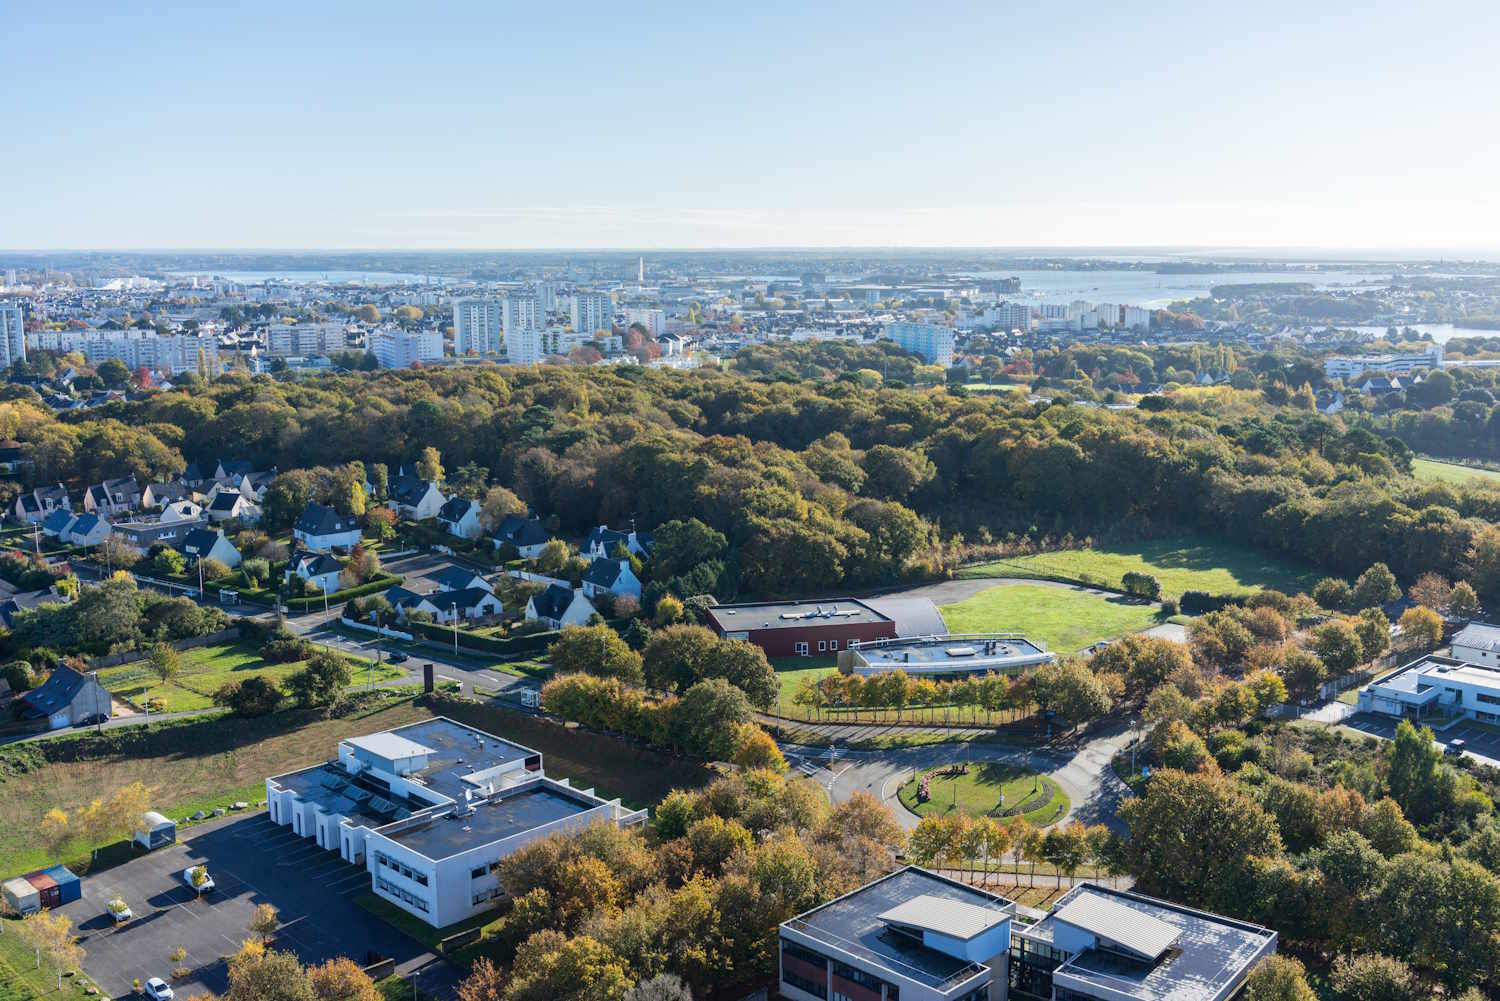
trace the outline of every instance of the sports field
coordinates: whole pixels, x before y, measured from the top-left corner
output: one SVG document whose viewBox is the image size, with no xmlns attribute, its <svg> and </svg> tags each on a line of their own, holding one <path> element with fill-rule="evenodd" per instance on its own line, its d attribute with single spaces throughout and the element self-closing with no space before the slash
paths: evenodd
<svg viewBox="0 0 1500 1001">
<path fill-rule="evenodd" d="M 1150 573 L 1161 583 L 1164 596 L 1176 597 L 1189 590 L 1201 590 L 1216 594 L 1243 594 L 1269 587 L 1289 593 L 1309 590 L 1322 575 L 1315 570 L 1271 557 L 1245 547 L 1200 536 L 1187 535 L 1133 543 L 1103 544 L 1083 549 L 1059 551 L 1014 557 L 963 568 L 960 577 L 1043 577 L 1095 583 L 1119 589 L 1124 573 L 1131 571 Z"/>
<path fill-rule="evenodd" d="M 1500 471 L 1484 468 L 1423 458 L 1415 458 L 1412 463 L 1412 474 L 1416 479 L 1457 484 L 1470 483 L 1500 484 Z"/>
<path fill-rule="evenodd" d="M 1040 640 L 1048 650 L 1064 654 L 1076 652 L 1096 642 L 1147 628 L 1157 623 L 1157 606 L 1075 589 L 1039 584 L 1001 584 L 958 603 L 941 606 L 939 610 L 950 633 L 1022 632 L 1033 641 Z"/>
</svg>

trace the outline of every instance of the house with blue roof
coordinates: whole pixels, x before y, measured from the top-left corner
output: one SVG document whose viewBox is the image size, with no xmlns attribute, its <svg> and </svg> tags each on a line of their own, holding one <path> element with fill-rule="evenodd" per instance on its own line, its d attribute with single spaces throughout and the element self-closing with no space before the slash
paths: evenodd
<svg viewBox="0 0 1500 1001">
<path fill-rule="evenodd" d="M 107 719 L 111 716 L 111 700 L 109 694 L 93 675 L 86 675 L 61 664 L 42 685 L 28 692 L 20 698 L 23 715 L 29 719 L 46 718 L 49 730 Z"/>
</svg>

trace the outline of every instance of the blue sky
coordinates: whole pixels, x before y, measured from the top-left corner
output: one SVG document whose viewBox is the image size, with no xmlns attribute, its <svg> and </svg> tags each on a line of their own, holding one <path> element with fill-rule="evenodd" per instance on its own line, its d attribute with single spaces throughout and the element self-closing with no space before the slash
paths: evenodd
<svg viewBox="0 0 1500 1001">
<path fill-rule="evenodd" d="M 0 158 L 0 248 L 429 248 L 1155 245 L 1500 248 L 1500 62 L 1494 53 L 1500 3 L 1365 4 L 1340 14 L 1322 3 L 873 3 L 325 4 L 9 4 L 0 67 L 8 149 Z"/>
</svg>

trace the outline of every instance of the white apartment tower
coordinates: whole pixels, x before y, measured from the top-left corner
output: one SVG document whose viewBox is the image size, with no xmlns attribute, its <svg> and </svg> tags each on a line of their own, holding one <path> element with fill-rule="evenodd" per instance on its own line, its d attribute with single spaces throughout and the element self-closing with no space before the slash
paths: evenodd
<svg viewBox="0 0 1500 1001">
<path fill-rule="evenodd" d="M 502 342 L 501 302 L 497 300 L 478 298 L 463 298 L 454 300 L 455 353 L 460 357 L 471 354 L 481 355 L 498 353 Z"/>
<path fill-rule="evenodd" d="M 613 303 L 608 293 L 586 292 L 579 291 L 575 294 L 572 307 L 572 326 L 576 332 L 591 334 L 597 330 L 611 331 L 613 327 L 614 311 Z"/>
<path fill-rule="evenodd" d="M 343 324 L 336 322 L 319 322 L 295 324 L 272 324 L 268 329 L 267 340 L 268 354 L 279 357 L 311 357 L 328 356 L 347 348 L 347 333 Z"/>
<path fill-rule="evenodd" d="M 26 343 L 24 331 L 24 318 L 21 308 L 17 305 L 0 303 L 0 366 L 7 370 L 16 361 L 26 359 Z"/>
</svg>

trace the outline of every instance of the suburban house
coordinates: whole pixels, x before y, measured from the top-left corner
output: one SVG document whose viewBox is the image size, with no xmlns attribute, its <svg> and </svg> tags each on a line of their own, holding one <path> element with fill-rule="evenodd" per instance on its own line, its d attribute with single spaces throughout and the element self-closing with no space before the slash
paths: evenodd
<svg viewBox="0 0 1500 1001">
<path fill-rule="evenodd" d="M 130 511 L 140 506 L 142 499 L 142 491 L 133 477 L 128 477 L 104 481 L 90 486 L 84 491 L 83 506 L 85 511 L 108 515 L 113 515 Z"/>
<path fill-rule="evenodd" d="M 417 521 L 436 517 L 446 500 L 434 482 L 423 480 L 414 476 L 398 476 L 389 483 L 389 503 L 401 516 Z"/>
<path fill-rule="evenodd" d="M 114 533 L 138 549 L 147 550 L 154 544 L 161 542 L 175 545 L 176 541 L 184 537 L 196 528 L 209 524 L 208 520 L 201 518 L 189 521 L 166 521 L 158 519 L 123 522 L 114 525 Z"/>
<path fill-rule="evenodd" d="M 458 590 L 468 588 L 481 588 L 493 593 L 493 586 L 479 573 L 459 565 L 450 565 L 439 571 L 428 574 L 428 579 L 433 581 L 440 590 Z"/>
<path fill-rule="evenodd" d="M 88 547 L 100 544 L 113 532 L 112 526 L 101 515 L 94 513 L 86 513 L 77 517 L 59 536 L 60 540 L 76 546 Z"/>
<path fill-rule="evenodd" d="M 642 594 L 642 584 L 635 574 L 628 559 L 598 557 L 591 563 L 582 576 L 582 586 L 585 593 L 591 599 L 606 595 L 630 595 L 639 600 Z"/>
<path fill-rule="evenodd" d="M 1008 997 L 1052 1001 L 1226 1001 L 1240 991 L 1252 968 L 1277 949 L 1275 931 L 1136 894 L 1081 882 L 1069 890 L 1036 923 L 1016 923 L 1016 906 L 1003 898 L 916 867 L 906 867 L 783 923 L 779 930 L 780 995 L 793 1001 L 836 998 L 914 1001 L 999 1001 Z"/>
<path fill-rule="evenodd" d="M 46 718 L 49 729 L 57 729 L 101 718 L 108 719 L 111 714 L 111 700 L 109 694 L 92 675 L 86 675 L 60 664 L 42 685 L 28 692 L 19 699 L 23 707 L 23 715 L 28 719 Z"/>
<path fill-rule="evenodd" d="M 898 637 L 896 619 L 864 601 L 845 598 L 818 602 L 796 601 L 718 605 L 707 610 L 708 623 L 722 638 L 746 640 L 762 648 L 769 658 L 833 653 L 879 640 L 890 640 Z"/>
<path fill-rule="evenodd" d="M 480 505 L 478 501 L 455 495 L 442 505 L 437 515 L 439 521 L 449 534 L 465 539 L 473 539 L 478 537 L 481 531 L 480 520 Z"/>
<path fill-rule="evenodd" d="M 617 531 L 601 525 L 591 531 L 586 540 L 581 555 L 596 558 L 612 557 L 617 545 L 623 544 L 629 553 L 642 557 L 648 555 L 651 539 L 651 533 L 638 533 L 633 530 L 626 532 Z"/>
<path fill-rule="evenodd" d="M 259 521 L 260 515 L 260 508 L 236 490 L 222 490 L 215 494 L 207 509 L 207 516 L 211 521 L 218 522 L 235 519 L 251 522 Z"/>
<path fill-rule="evenodd" d="M 254 466 L 249 460 L 235 459 L 226 460 L 220 459 L 217 464 L 212 476 L 215 481 L 237 487 L 242 479 L 254 472 Z"/>
<path fill-rule="evenodd" d="M 428 599 L 437 609 L 435 616 L 439 622 L 449 623 L 454 621 L 455 616 L 464 619 L 475 619 L 502 614 L 502 602 L 486 587 L 469 587 L 458 590 L 440 590 L 427 595 Z"/>
<path fill-rule="evenodd" d="M 554 584 L 531 596 L 526 605 L 524 616 L 526 621 L 540 622 L 551 629 L 559 629 L 571 625 L 585 625 L 597 610 L 581 590 Z"/>
<path fill-rule="evenodd" d="M 323 594 L 331 594 L 339 590 L 339 579 L 344 567 L 339 560 L 328 554 L 314 553 L 299 550 L 290 556 L 285 574 L 285 580 L 289 583 L 295 577 L 305 582 L 312 581 Z"/>
<path fill-rule="evenodd" d="M 71 505 L 66 488 L 60 482 L 52 486 L 39 487 L 19 495 L 14 503 L 14 514 L 18 521 L 30 524 L 40 523 L 51 513 L 57 509 L 71 510 Z"/>
<path fill-rule="evenodd" d="M 269 819 L 369 873 L 375 895 L 439 929 L 492 909 L 506 895 L 497 875 L 500 860 L 532 841 L 558 831 L 577 830 L 600 820 L 625 826 L 645 822 L 646 814 L 545 776 L 541 753 L 440 716 L 391 730 L 340 741 L 335 760 L 265 780 Z"/>
<path fill-rule="evenodd" d="M 214 559 L 232 569 L 242 563 L 242 557 L 237 548 L 226 538 L 221 529 L 198 528 L 188 533 L 177 548 L 194 563 L 203 559 Z"/>
<path fill-rule="evenodd" d="M 49 537 L 61 539 L 76 517 L 67 509 L 59 508 L 52 511 L 41 521 L 41 533 Z"/>
<path fill-rule="evenodd" d="M 418 611 L 426 613 L 437 619 L 438 609 L 427 596 L 410 590 L 400 585 L 394 585 L 386 591 L 384 596 L 400 619 L 404 619 L 412 612 Z"/>
<path fill-rule="evenodd" d="M 293 533 L 295 541 L 309 549 L 326 552 L 334 548 L 348 549 L 358 544 L 361 537 L 361 527 L 356 517 L 340 515 L 333 507 L 310 502 L 294 526 Z"/>
<path fill-rule="evenodd" d="M 195 522 L 203 520 L 203 507 L 191 500 L 184 499 L 176 501 L 169 502 L 163 506 L 157 520 L 167 524 Z"/>
<path fill-rule="evenodd" d="M 538 517 L 523 518 L 517 515 L 508 515 L 501 522 L 492 537 L 496 549 L 507 542 L 515 546 L 522 558 L 533 559 L 540 555 L 543 548 L 553 536 Z"/>
<path fill-rule="evenodd" d="M 257 504 L 261 503 L 269 486 L 274 480 L 277 474 L 274 470 L 259 472 L 253 472 L 245 475 L 238 484 L 239 491 L 248 499 Z"/>
<path fill-rule="evenodd" d="M 21 466 L 29 461 L 26 455 L 24 446 L 19 442 L 13 439 L 0 440 L 0 472 L 9 473 L 16 473 Z"/>
<path fill-rule="evenodd" d="M 54 587 L 35 591 L 13 593 L 0 604 L 0 620 L 3 620 L 7 628 L 13 628 L 15 617 L 20 611 L 33 610 L 45 605 L 67 604 L 69 599 L 57 594 Z"/>
<path fill-rule="evenodd" d="M 148 508 L 162 508 L 176 502 L 193 500 L 193 491 L 180 479 L 168 482 L 148 484 L 142 493 L 141 506 Z"/>
</svg>

